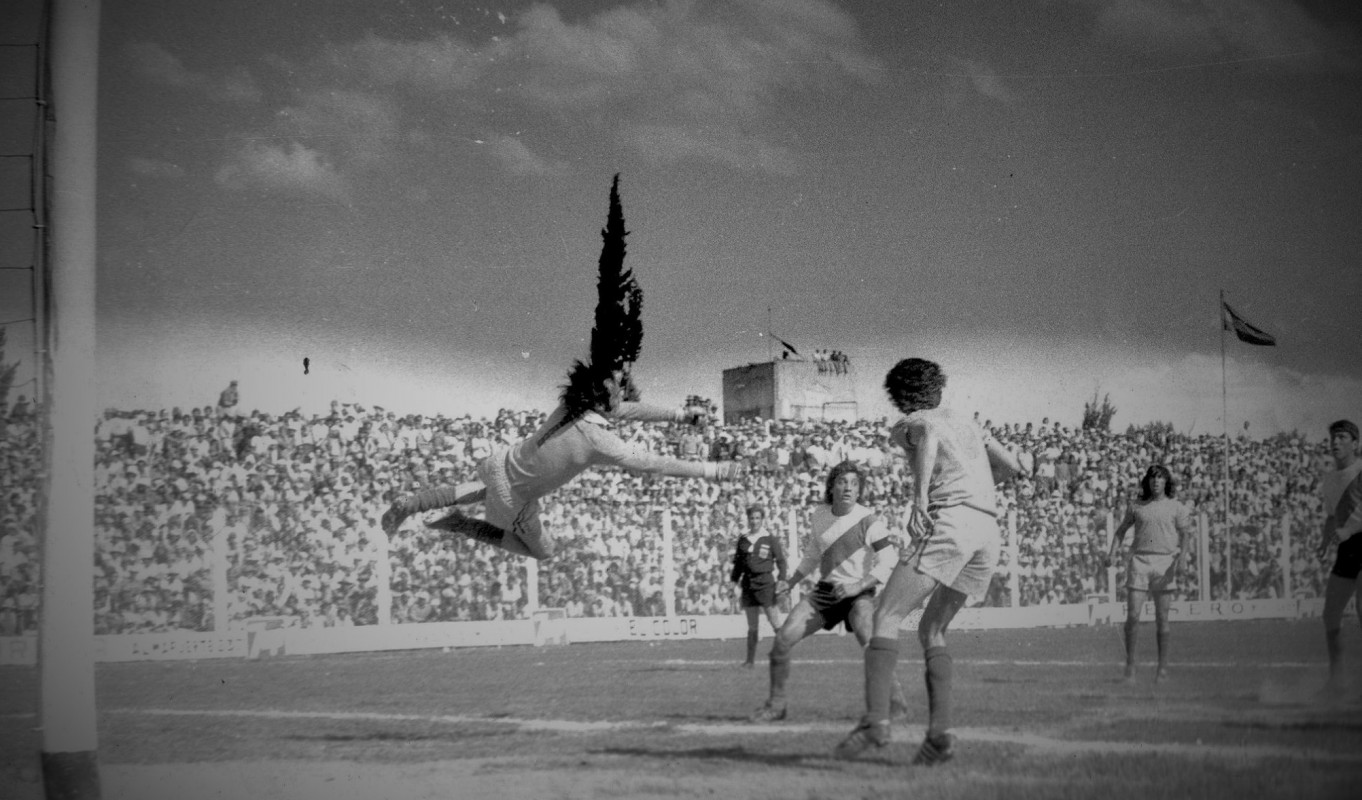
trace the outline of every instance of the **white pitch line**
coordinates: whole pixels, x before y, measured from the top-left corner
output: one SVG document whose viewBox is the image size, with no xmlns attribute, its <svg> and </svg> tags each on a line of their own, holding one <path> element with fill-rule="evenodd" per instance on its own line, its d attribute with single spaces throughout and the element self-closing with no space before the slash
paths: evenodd
<svg viewBox="0 0 1362 800">
<path fill-rule="evenodd" d="M 1102 662 L 1070 660 L 1016 660 L 955 658 L 954 663 L 987 666 L 1091 667 L 1098 668 L 1120 667 L 1121 663 L 1116 661 Z M 1259 667 L 1278 669 L 1321 668 L 1325 666 L 1323 661 L 1305 662 L 1264 662 L 1249 664 L 1238 662 L 1212 661 L 1193 661 L 1187 662 L 1175 661 L 1170 664 L 1173 669 L 1190 668 L 1204 668 L 1213 669 Z M 730 665 L 737 666 L 738 662 L 732 660 L 668 659 L 650 662 L 616 659 L 597 663 L 638 664 L 662 664 L 672 666 L 715 666 Z M 800 659 L 796 655 L 791 658 L 794 663 L 832 665 L 863 664 L 862 658 L 830 659 Z M 921 658 L 900 658 L 897 663 L 923 663 Z"/>
<path fill-rule="evenodd" d="M 350 721 L 440 723 L 454 725 L 478 724 L 511 726 L 526 731 L 546 731 L 571 734 L 641 730 L 651 730 L 717 736 L 781 735 L 815 733 L 842 733 L 848 729 L 845 723 L 793 723 L 777 724 L 717 723 L 675 723 L 663 721 L 585 721 L 455 715 L 429 715 L 368 712 L 322 712 L 269 710 L 141 709 L 109 709 L 106 714 L 229 717 L 286 720 L 307 720 L 326 719 Z M 1065 740 L 1022 732 L 980 728 L 959 728 L 954 731 L 960 740 L 1018 745 L 1055 755 L 1076 755 L 1088 753 L 1177 756 L 1191 758 L 1251 759 L 1276 758 L 1362 763 L 1362 753 L 1335 752 L 1316 749 L 1246 745 L 1131 742 L 1121 741 Z M 900 726 L 898 740 L 912 742 L 924 734 L 923 726 Z"/>
</svg>

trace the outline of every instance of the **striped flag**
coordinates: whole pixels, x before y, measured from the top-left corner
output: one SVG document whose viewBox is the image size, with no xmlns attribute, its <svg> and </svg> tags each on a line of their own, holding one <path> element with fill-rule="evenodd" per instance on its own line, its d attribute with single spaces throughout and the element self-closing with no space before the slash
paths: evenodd
<svg viewBox="0 0 1362 800">
<path fill-rule="evenodd" d="M 1264 346 L 1275 346 L 1276 342 L 1275 337 L 1247 321 L 1222 300 L 1223 314 L 1223 329 L 1232 330 L 1240 341 L 1253 345 Z"/>
</svg>

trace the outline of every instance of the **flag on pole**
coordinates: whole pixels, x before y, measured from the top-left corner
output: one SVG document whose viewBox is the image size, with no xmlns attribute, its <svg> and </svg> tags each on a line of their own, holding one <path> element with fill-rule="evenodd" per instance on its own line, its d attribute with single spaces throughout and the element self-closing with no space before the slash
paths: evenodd
<svg viewBox="0 0 1362 800">
<path fill-rule="evenodd" d="M 1223 314 L 1223 329 L 1232 330 L 1240 341 L 1253 345 L 1262 346 L 1275 346 L 1276 342 L 1275 337 L 1247 321 L 1222 300 Z"/>
</svg>

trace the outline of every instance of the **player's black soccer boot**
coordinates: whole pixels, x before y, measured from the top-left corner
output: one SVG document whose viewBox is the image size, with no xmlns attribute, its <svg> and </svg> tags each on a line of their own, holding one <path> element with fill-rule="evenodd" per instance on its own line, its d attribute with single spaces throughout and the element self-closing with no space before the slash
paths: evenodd
<svg viewBox="0 0 1362 800">
<path fill-rule="evenodd" d="M 882 748 L 891 741 L 890 723 L 886 720 L 872 722 L 864 720 L 834 749 L 834 757 L 841 759 L 848 759 L 855 758 L 871 747 Z"/>
<path fill-rule="evenodd" d="M 787 717 L 787 708 L 785 703 L 772 704 L 769 700 L 768 702 L 751 714 L 749 720 L 755 723 L 764 723 L 783 720 Z"/>
<path fill-rule="evenodd" d="M 936 766 L 952 759 L 954 755 L 953 748 L 954 736 L 947 732 L 934 734 L 928 733 L 912 762 L 913 765 L 930 766 Z"/>
</svg>

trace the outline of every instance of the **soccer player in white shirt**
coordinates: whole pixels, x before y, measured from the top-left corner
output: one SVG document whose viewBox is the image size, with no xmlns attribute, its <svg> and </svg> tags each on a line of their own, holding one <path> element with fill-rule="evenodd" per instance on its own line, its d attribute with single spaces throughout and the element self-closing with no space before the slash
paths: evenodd
<svg viewBox="0 0 1362 800">
<path fill-rule="evenodd" d="M 787 709 L 785 686 L 790 670 L 790 651 L 805 638 L 844 622 L 864 648 L 871 638 L 876 590 L 885 583 L 898 561 L 900 546 L 898 538 L 891 535 L 883 521 L 860 501 L 865 482 L 861 469 L 852 461 L 843 461 L 832 468 L 825 482 L 825 504 L 816 507 L 811 522 L 814 535 L 814 548 L 806 554 L 779 593 L 783 595 L 807 577 L 818 573 L 816 588 L 797 603 L 779 628 L 769 656 L 770 688 L 769 700 L 750 717 L 753 722 L 767 722 L 786 718 Z M 902 691 L 895 680 L 892 687 L 895 710 L 907 711 Z"/>
</svg>

